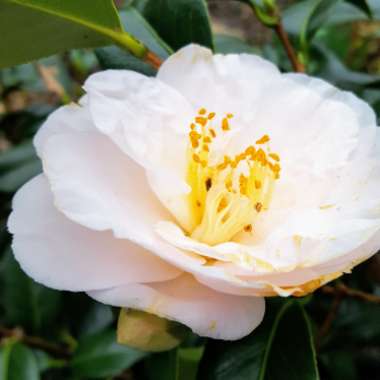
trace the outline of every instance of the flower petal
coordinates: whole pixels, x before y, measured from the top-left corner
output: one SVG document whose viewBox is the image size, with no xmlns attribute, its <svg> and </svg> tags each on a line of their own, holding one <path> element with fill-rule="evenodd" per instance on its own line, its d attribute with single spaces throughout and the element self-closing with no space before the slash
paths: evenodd
<svg viewBox="0 0 380 380">
<path fill-rule="evenodd" d="M 146 311 L 173 320 L 180 322 L 188 326 L 196 333 L 200 335 L 218 339 L 233 340 L 244 337 L 260 324 L 263 318 L 265 307 L 264 299 L 259 297 L 245 297 L 228 295 L 214 291 L 202 285 L 187 273 L 174 280 L 158 283 L 125 285 L 106 290 L 89 292 L 89 295 L 98 301 L 115 306 L 128 307 Z"/>
<path fill-rule="evenodd" d="M 254 55 L 245 54 L 213 55 L 212 51 L 201 46 L 192 44 L 181 49 L 166 60 L 160 68 L 157 77 L 183 94 L 196 108 L 205 107 L 209 110 L 218 113 L 227 113 L 231 112 L 244 119 L 251 118 L 253 114 L 255 102 L 259 100 L 263 87 L 269 85 L 272 81 L 281 78 L 278 70 L 272 63 Z"/>
<path fill-rule="evenodd" d="M 186 201 L 186 195 L 190 190 L 186 182 L 187 148 L 189 126 L 194 115 L 194 111 L 190 104 L 178 92 L 157 79 L 147 77 L 132 71 L 109 70 L 94 74 L 86 82 L 84 86 L 87 93 L 89 107 L 95 126 L 103 133 L 109 137 L 127 154 L 146 169 L 149 183 L 161 201 L 173 214 L 183 226 L 188 226 L 190 217 Z"/>
<path fill-rule="evenodd" d="M 117 239 L 109 231 L 105 232 L 94 231 L 81 226 L 69 220 L 54 207 L 52 194 L 46 179 L 43 175 L 39 175 L 27 183 L 16 193 L 13 203 L 13 211 L 9 219 L 9 231 L 14 234 L 12 247 L 15 255 L 22 267 L 31 277 L 47 286 L 58 289 L 77 291 L 93 290 L 135 282 L 165 281 L 174 278 L 180 274 L 179 270 L 149 252 L 127 240 Z"/>
</svg>

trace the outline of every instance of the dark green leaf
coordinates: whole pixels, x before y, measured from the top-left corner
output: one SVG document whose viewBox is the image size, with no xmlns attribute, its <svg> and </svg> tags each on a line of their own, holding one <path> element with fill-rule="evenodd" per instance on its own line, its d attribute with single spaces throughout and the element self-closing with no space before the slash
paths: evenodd
<svg viewBox="0 0 380 380">
<path fill-rule="evenodd" d="M 31 350 L 20 343 L 16 343 L 12 341 L 8 341 L 0 350 L 0 380 L 40 380 L 39 371 L 36 359 Z"/>
<path fill-rule="evenodd" d="M 0 191 L 7 192 L 14 192 L 29 180 L 41 172 L 42 168 L 40 160 L 36 158 L 32 158 L 29 162 L 23 162 L 21 165 L 4 172 L 0 174 Z"/>
<path fill-rule="evenodd" d="M 108 327 L 114 322 L 114 318 L 111 307 L 103 304 L 97 303 L 93 303 L 90 308 L 85 315 L 81 327 L 80 331 L 82 337 L 100 332 Z"/>
<path fill-rule="evenodd" d="M 160 38 L 154 30 L 137 10 L 133 6 L 128 6 L 120 14 L 123 25 L 126 30 L 145 44 L 153 52 L 163 59 L 167 57 L 171 50 Z M 153 76 L 156 74 L 156 70 L 150 65 L 136 58 L 130 53 L 115 46 L 111 47 L 99 48 L 95 51 L 101 67 L 105 69 L 124 69 L 133 70 L 149 76 Z"/>
<path fill-rule="evenodd" d="M 337 4 L 339 0 L 318 0 L 312 7 L 310 11 L 307 15 L 304 21 L 303 26 L 301 30 L 300 37 L 301 46 L 305 49 L 313 38 L 320 27 L 326 22 L 329 12 L 333 6 Z"/>
<path fill-rule="evenodd" d="M 230 342 L 208 341 L 199 372 L 199 379 L 226 380 L 244 380 L 248 379 L 269 380 L 283 380 L 286 373 L 286 380 L 318 380 L 319 376 L 316 366 L 315 355 L 309 323 L 302 306 L 297 301 L 288 301 L 280 305 L 270 303 L 263 323 L 251 334 L 240 341 Z"/>
<path fill-rule="evenodd" d="M 5 169 L 9 169 L 9 168 L 17 166 L 25 162 L 36 158 L 36 153 L 32 141 L 27 141 L 13 148 L 9 149 L 0 155 L 0 173 Z"/>
<path fill-rule="evenodd" d="M 368 17 L 372 17 L 372 11 L 367 0 L 344 0 L 352 4 L 360 9 L 368 15 Z"/>
<path fill-rule="evenodd" d="M 259 54 L 259 49 L 255 48 L 244 41 L 236 37 L 227 35 L 223 35 L 217 34 L 219 35 L 215 35 L 214 41 L 215 49 L 216 53 L 229 54 L 235 53 L 239 54 L 240 53 Z"/>
<path fill-rule="evenodd" d="M 190 43 L 195 43 L 212 48 L 213 47 L 212 36 L 207 6 L 205 0 L 136 0 L 132 2 L 154 28 L 166 43 L 176 50 Z"/>
<path fill-rule="evenodd" d="M 119 18 L 112 0 L 64 0 L 1 0 L 0 5 L 0 33 L 2 37 L 0 43 L 1 54 L 0 59 L 0 68 L 26 62 L 73 48 L 99 46 L 109 44 L 127 37 L 123 33 Z"/>
<path fill-rule="evenodd" d="M 83 378 L 99 378 L 116 375 L 128 368 L 144 357 L 147 354 L 125 346 L 120 345 L 116 343 L 116 333 L 112 330 L 110 331 L 104 331 L 84 338 L 80 341 L 71 363 L 71 367 L 76 375 Z"/>
<path fill-rule="evenodd" d="M 179 348 L 169 351 L 149 356 L 145 361 L 145 374 L 148 380 L 195 380 L 197 376 L 199 362 L 202 356 L 204 348 L 202 346 L 198 347 Z"/>
<path fill-rule="evenodd" d="M 34 332 L 47 332 L 47 327 L 53 322 L 59 311 L 61 293 L 44 287 L 36 283 L 23 272 L 14 258 L 10 250 L 5 257 L 2 268 L 3 272 L 1 274 L 4 280 L 4 288 L 2 289 L 1 300 L 4 304 L 6 321 L 12 326 L 21 326 Z"/>
<path fill-rule="evenodd" d="M 283 13 L 283 20 L 286 30 L 293 35 L 299 35 L 309 14 L 311 13 L 313 9 L 320 0 L 305 0 L 300 2 L 296 2 L 285 10 Z M 337 2 L 334 1 L 335 4 L 328 10 L 324 24 L 327 25 L 331 25 L 342 24 L 354 21 L 365 20 L 367 19 L 367 15 L 350 3 L 341 1 Z M 374 19 L 380 19 L 380 2 L 377 0 L 369 0 L 368 3 L 372 11 Z"/>
</svg>

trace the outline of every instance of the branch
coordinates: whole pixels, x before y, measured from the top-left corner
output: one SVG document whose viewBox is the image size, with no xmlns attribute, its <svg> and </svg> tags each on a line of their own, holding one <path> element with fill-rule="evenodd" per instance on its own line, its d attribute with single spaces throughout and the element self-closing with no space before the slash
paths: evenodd
<svg viewBox="0 0 380 380">
<path fill-rule="evenodd" d="M 347 287 L 344 283 L 340 283 L 335 286 L 335 287 L 327 285 L 322 287 L 321 290 L 324 294 L 329 295 L 336 296 L 334 295 L 341 294 L 342 296 L 346 296 L 356 298 L 360 300 L 377 304 L 380 304 L 380 297 L 375 295 L 358 290 Z"/>
<path fill-rule="evenodd" d="M 70 350 L 66 347 L 49 342 L 39 337 L 25 335 L 22 329 L 17 328 L 13 329 L 10 329 L 0 326 L 0 338 L 14 338 L 23 343 L 31 347 L 40 349 L 56 357 L 63 358 L 70 358 L 71 354 Z"/>
<path fill-rule="evenodd" d="M 306 72 L 305 71 L 305 66 L 300 62 L 294 49 L 291 43 L 288 35 L 283 26 L 281 18 L 279 16 L 279 20 L 278 22 L 274 27 L 274 29 L 278 37 L 284 48 L 291 63 L 294 71 L 302 73 Z"/>
</svg>

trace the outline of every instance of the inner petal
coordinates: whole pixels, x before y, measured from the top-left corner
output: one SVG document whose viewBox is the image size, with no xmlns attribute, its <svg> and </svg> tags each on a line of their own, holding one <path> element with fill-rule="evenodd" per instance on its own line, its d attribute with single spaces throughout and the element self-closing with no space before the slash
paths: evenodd
<svg viewBox="0 0 380 380">
<path fill-rule="evenodd" d="M 254 233 L 254 222 L 260 212 L 268 209 L 275 181 L 279 178 L 281 168 L 279 163 L 280 159 L 278 155 L 270 151 L 269 143 L 270 139 L 269 135 L 264 135 L 252 145 L 248 145 L 245 150 L 233 156 L 213 154 L 219 137 L 226 138 L 231 129 L 233 114 L 227 114 L 218 118 L 215 113 L 202 108 L 190 126 L 188 152 L 187 184 L 192 188 L 187 198 L 191 217 L 190 228 L 187 232 L 193 239 L 211 245 L 219 244 L 230 240 L 241 231 L 248 233 Z"/>
</svg>

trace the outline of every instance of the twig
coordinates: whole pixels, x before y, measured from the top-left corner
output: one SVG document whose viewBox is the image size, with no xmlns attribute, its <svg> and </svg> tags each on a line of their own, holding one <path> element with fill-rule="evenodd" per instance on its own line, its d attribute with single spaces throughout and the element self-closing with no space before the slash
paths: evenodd
<svg viewBox="0 0 380 380">
<path fill-rule="evenodd" d="M 334 295 L 335 295 L 335 297 L 332 302 L 329 310 L 322 324 L 317 337 L 316 341 L 316 345 L 317 349 L 320 347 L 322 339 L 327 335 L 331 328 L 332 324 L 336 317 L 339 310 L 339 308 L 343 298 L 343 294 L 339 291 L 337 291 Z"/>
<path fill-rule="evenodd" d="M 0 326 L 0 338 L 14 338 L 27 345 L 31 347 L 37 348 L 51 354 L 56 357 L 63 358 L 70 358 L 71 354 L 70 350 L 65 347 L 47 341 L 39 337 L 25 335 L 22 329 L 17 328 L 13 329 L 10 329 Z"/>
<path fill-rule="evenodd" d="M 321 288 L 321 290 L 324 294 L 329 295 L 333 295 L 333 296 L 340 293 L 342 296 L 346 296 L 356 298 L 364 301 L 373 303 L 378 304 L 380 304 L 380 297 L 375 295 L 358 290 L 347 287 L 344 283 L 340 283 L 335 286 L 335 287 L 327 285 Z"/>
<path fill-rule="evenodd" d="M 300 62 L 294 49 L 291 43 L 288 35 L 284 28 L 280 16 L 278 22 L 274 27 L 274 29 L 285 50 L 295 72 L 305 73 L 305 66 Z"/>
<path fill-rule="evenodd" d="M 161 66 L 162 62 L 162 61 L 157 55 L 150 51 L 148 51 L 145 57 L 145 61 L 150 64 L 156 69 L 157 69 Z"/>
</svg>

